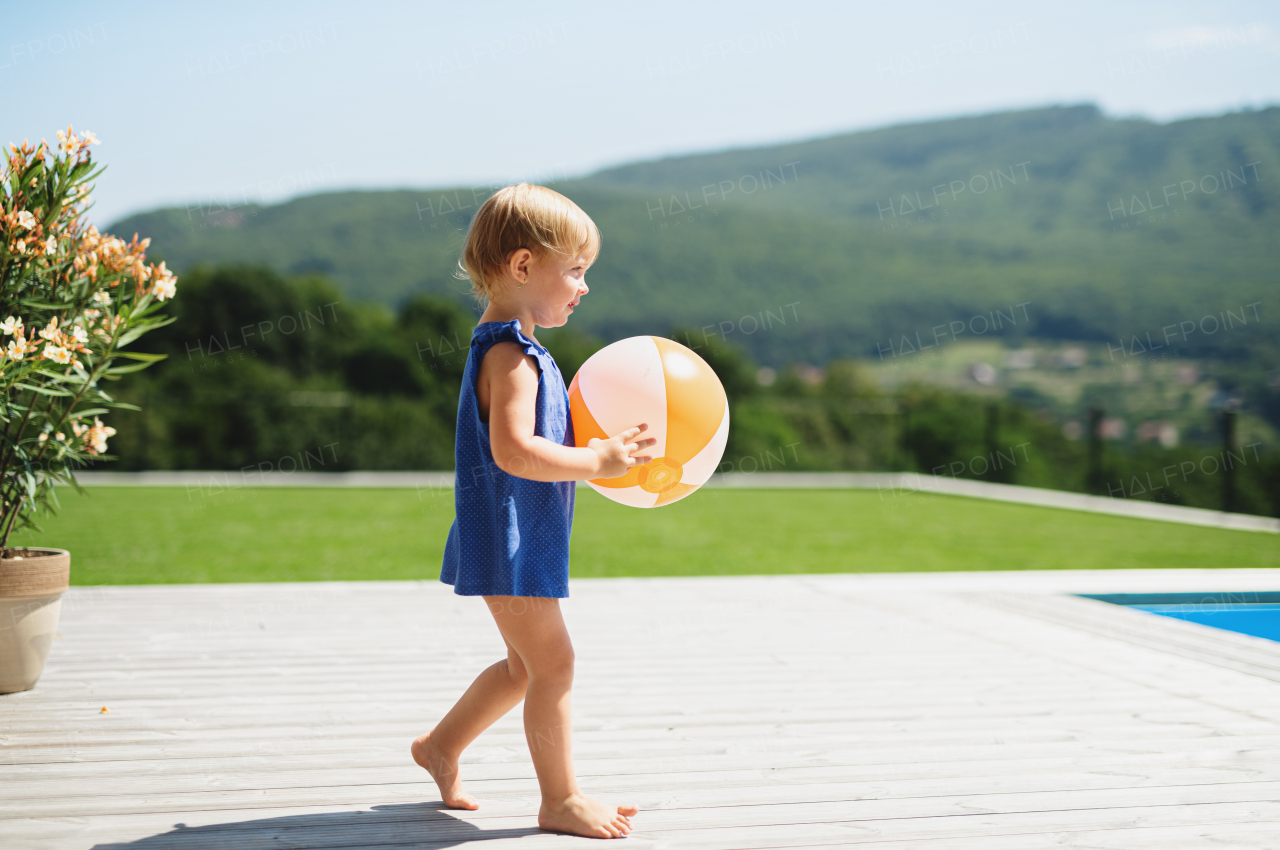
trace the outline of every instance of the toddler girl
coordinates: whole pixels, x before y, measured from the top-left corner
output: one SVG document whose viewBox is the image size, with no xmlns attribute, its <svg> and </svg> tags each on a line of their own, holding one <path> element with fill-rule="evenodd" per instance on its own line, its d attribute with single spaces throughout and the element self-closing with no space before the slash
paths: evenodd
<svg viewBox="0 0 1280 850">
<path fill-rule="evenodd" d="M 576 480 L 619 477 L 634 465 L 652 460 L 635 454 L 657 441 L 637 438 L 647 427 L 642 423 L 607 440 L 592 439 L 586 448 L 575 447 L 565 383 L 550 353 L 534 339 L 535 327 L 562 327 L 588 290 L 584 275 L 599 253 L 600 235 L 593 221 L 572 201 L 545 187 L 520 183 L 500 190 L 480 207 L 471 225 L 461 265 L 487 307 L 472 335 L 459 403 L 456 444 L 455 520 L 449 532 L 440 579 L 461 595 L 484 597 L 507 647 L 507 657 L 484 670 L 434 730 L 412 742 L 411 755 L 435 779 L 446 806 L 476 810 L 477 801 L 461 788 L 458 771 L 459 754 L 482 732 L 523 699 L 525 729 L 541 792 L 539 823 L 543 829 L 604 838 L 627 835 L 636 806 L 612 807 L 582 794 L 572 765 L 570 699 L 575 657 L 557 599 L 567 597 L 569 544 Z"/>
</svg>

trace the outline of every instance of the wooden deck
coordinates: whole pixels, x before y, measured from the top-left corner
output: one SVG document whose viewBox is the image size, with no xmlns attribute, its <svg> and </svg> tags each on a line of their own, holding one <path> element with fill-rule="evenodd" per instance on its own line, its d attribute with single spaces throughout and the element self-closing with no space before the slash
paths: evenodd
<svg viewBox="0 0 1280 850">
<path fill-rule="evenodd" d="M 576 765 L 587 793 L 643 807 L 627 847 L 680 848 L 838 847 L 1033 850 L 1040 848 L 1280 848 L 1280 645 L 1058 594 L 1073 592 L 1277 590 L 1280 570 L 885 575 L 575 581 L 566 607 L 579 658 L 575 700 Z M 586 847 L 598 842 L 540 832 L 536 827 L 537 789 L 516 710 L 481 738 L 464 758 L 463 772 L 483 808 L 474 814 L 440 809 L 434 785 L 408 758 L 407 743 L 443 713 L 480 669 L 500 656 L 501 642 L 481 601 L 459 598 L 436 582 L 79 588 L 66 596 L 62 628 L 44 677 L 34 692 L 0 697 L 0 848 L 128 848 L 143 850 L 282 848 Z"/>
</svg>

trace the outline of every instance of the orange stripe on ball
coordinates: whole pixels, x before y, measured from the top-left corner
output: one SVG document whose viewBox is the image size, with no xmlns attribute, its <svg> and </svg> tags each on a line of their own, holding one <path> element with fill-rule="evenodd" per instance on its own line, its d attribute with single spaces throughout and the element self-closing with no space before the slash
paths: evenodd
<svg viewBox="0 0 1280 850">
<path fill-rule="evenodd" d="M 575 375 L 569 387 L 570 415 L 573 423 L 575 444 L 579 447 L 585 447 L 591 438 L 605 439 L 609 437 L 591 414 L 581 394 L 577 375 Z M 621 488 L 637 485 L 637 469 L 634 467 L 621 477 L 610 479 L 593 479 L 591 483 L 608 488 Z"/>
<path fill-rule="evenodd" d="M 667 440 L 665 456 L 683 464 L 693 458 L 715 435 L 726 413 L 727 399 L 721 384 L 714 372 L 704 361 L 688 348 L 672 340 L 652 336 L 662 360 L 665 381 L 667 405 Z"/>
</svg>

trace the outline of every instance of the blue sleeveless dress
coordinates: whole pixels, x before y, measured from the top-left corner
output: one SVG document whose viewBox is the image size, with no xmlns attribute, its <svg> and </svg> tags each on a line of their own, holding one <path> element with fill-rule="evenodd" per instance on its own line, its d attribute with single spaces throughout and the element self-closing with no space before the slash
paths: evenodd
<svg viewBox="0 0 1280 850">
<path fill-rule="evenodd" d="M 460 595 L 503 595 L 564 598 L 568 596 L 569 548 L 575 496 L 575 482 L 538 482 L 506 473 L 493 462 L 488 424 L 480 421 L 475 386 L 483 358 L 493 343 L 514 341 L 538 361 L 539 373 L 535 434 L 562 445 L 574 446 L 567 391 L 562 375 L 548 351 L 521 333 L 519 320 L 480 323 L 473 332 L 459 399 L 455 452 L 455 519 L 448 535 L 440 578 Z"/>
</svg>

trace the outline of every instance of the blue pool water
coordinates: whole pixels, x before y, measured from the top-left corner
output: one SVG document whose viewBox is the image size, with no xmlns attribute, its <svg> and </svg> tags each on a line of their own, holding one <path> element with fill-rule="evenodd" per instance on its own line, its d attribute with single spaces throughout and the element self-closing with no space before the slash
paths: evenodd
<svg viewBox="0 0 1280 850">
<path fill-rule="evenodd" d="M 1083 596 L 1179 619 L 1280 642 L 1280 592 L 1250 592 L 1246 593 L 1178 593 L 1144 594 L 1080 594 Z"/>
</svg>

